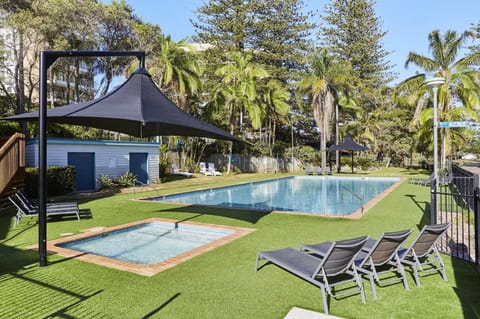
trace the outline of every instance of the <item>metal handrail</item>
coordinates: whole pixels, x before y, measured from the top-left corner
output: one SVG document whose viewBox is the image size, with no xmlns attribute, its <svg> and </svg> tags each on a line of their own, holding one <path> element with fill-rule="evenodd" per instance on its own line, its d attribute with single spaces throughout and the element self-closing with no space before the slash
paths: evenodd
<svg viewBox="0 0 480 319">
<path fill-rule="evenodd" d="M 350 193 L 355 197 L 360 200 L 360 201 L 362 212 L 363 214 L 364 207 L 363 203 L 364 199 L 362 195 L 354 192 L 351 190 L 345 187 L 342 187 L 342 189 Z"/>
<path fill-rule="evenodd" d="M 151 188 L 151 189 L 156 191 L 157 197 L 160 196 L 159 193 L 158 189 L 148 184 L 146 184 L 136 179 L 134 179 L 133 196 L 134 200 L 136 195 L 136 190 L 135 185 L 141 185 L 143 187 L 147 186 Z"/>
</svg>

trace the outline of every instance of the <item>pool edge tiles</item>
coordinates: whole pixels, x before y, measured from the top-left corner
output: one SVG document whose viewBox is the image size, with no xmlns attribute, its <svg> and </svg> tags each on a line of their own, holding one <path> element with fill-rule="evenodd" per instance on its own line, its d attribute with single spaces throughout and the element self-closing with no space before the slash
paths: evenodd
<svg viewBox="0 0 480 319">
<path fill-rule="evenodd" d="M 151 218 L 143 220 L 101 229 L 98 231 L 85 231 L 76 235 L 64 237 L 47 242 L 47 251 L 64 257 L 76 259 L 107 267 L 130 272 L 140 275 L 147 276 L 152 276 L 160 272 L 170 268 L 213 249 L 233 241 L 255 231 L 255 229 L 241 227 L 201 223 L 189 221 L 184 221 L 156 218 Z M 161 262 L 152 264 L 139 264 L 120 260 L 78 251 L 58 246 L 58 245 L 77 240 L 84 239 L 95 236 L 140 225 L 155 222 L 180 223 L 183 225 L 187 225 L 212 228 L 230 232 L 230 234 L 203 245 L 167 259 Z M 28 248 L 36 248 L 39 246 L 36 245 Z"/>
</svg>

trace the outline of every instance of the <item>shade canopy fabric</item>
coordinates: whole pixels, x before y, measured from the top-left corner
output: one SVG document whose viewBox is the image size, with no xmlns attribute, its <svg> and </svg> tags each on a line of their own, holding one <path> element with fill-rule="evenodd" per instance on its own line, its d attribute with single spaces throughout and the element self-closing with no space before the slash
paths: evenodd
<svg viewBox="0 0 480 319">
<path fill-rule="evenodd" d="M 350 136 L 346 136 L 344 140 L 344 141 L 337 145 L 333 145 L 329 147 L 330 152 L 331 151 L 338 151 L 336 150 L 343 151 L 364 151 L 368 150 L 368 148 L 364 146 L 353 141 L 353 140 Z"/>
<path fill-rule="evenodd" d="M 47 110 L 47 119 L 52 122 L 92 127 L 114 131 L 138 137 L 161 136 L 173 135 L 180 136 L 198 136 L 239 142 L 243 141 L 228 133 L 183 111 L 165 96 L 154 83 L 146 69 L 141 68 L 136 71 L 120 86 L 106 95 L 88 102 L 76 103 Z M 3 118 L 3 120 L 21 120 L 34 121 L 39 119 L 39 112 L 31 112 Z"/>
<path fill-rule="evenodd" d="M 333 145 L 329 147 L 329 151 L 350 151 L 351 153 L 351 157 L 352 165 L 351 163 L 352 173 L 354 173 L 354 152 L 357 151 L 366 151 L 369 149 L 368 148 L 364 146 L 353 141 L 353 140 L 350 136 L 346 136 L 343 142 L 340 143 L 336 145 Z"/>
</svg>

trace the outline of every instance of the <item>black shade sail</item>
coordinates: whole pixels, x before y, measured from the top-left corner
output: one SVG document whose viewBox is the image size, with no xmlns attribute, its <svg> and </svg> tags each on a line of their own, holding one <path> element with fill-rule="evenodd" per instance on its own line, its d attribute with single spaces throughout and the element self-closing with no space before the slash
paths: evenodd
<svg viewBox="0 0 480 319">
<path fill-rule="evenodd" d="M 208 123 L 198 119 L 180 109 L 162 93 L 153 81 L 146 69 L 140 68 L 135 72 L 120 86 L 106 95 L 88 102 L 76 103 L 47 110 L 47 117 L 49 121 L 58 123 L 78 125 L 99 128 L 127 134 L 135 137 L 166 136 L 172 135 L 179 136 L 198 136 L 240 142 L 244 141 Z M 3 118 L 3 120 L 19 120 L 36 121 L 39 117 L 39 112 L 31 112 Z"/>
<path fill-rule="evenodd" d="M 366 151 L 369 149 L 368 148 L 364 146 L 353 141 L 353 140 L 350 136 L 346 136 L 344 140 L 345 141 L 343 141 L 337 145 L 333 145 L 329 147 L 329 151 L 351 151 L 352 163 L 351 168 L 352 166 L 352 173 L 354 173 L 354 152 L 357 151 Z"/>
</svg>

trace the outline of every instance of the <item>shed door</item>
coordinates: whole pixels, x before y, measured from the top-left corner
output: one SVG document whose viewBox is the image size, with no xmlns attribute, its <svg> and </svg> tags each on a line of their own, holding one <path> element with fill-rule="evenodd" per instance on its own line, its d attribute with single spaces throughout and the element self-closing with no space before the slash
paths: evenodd
<svg viewBox="0 0 480 319">
<path fill-rule="evenodd" d="M 76 191 L 95 191 L 95 153 L 91 152 L 68 152 L 67 157 L 68 165 L 75 166 L 76 170 Z"/>
<path fill-rule="evenodd" d="M 147 166 L 148 153 L 129 153 L 129 159 L 130 157 L 129 166 L 129 171 L 136 176 L 137 180 L 142 183 L 145 184 L 149 183 L 148 182 L 148 164 Z"/>
</svg>

